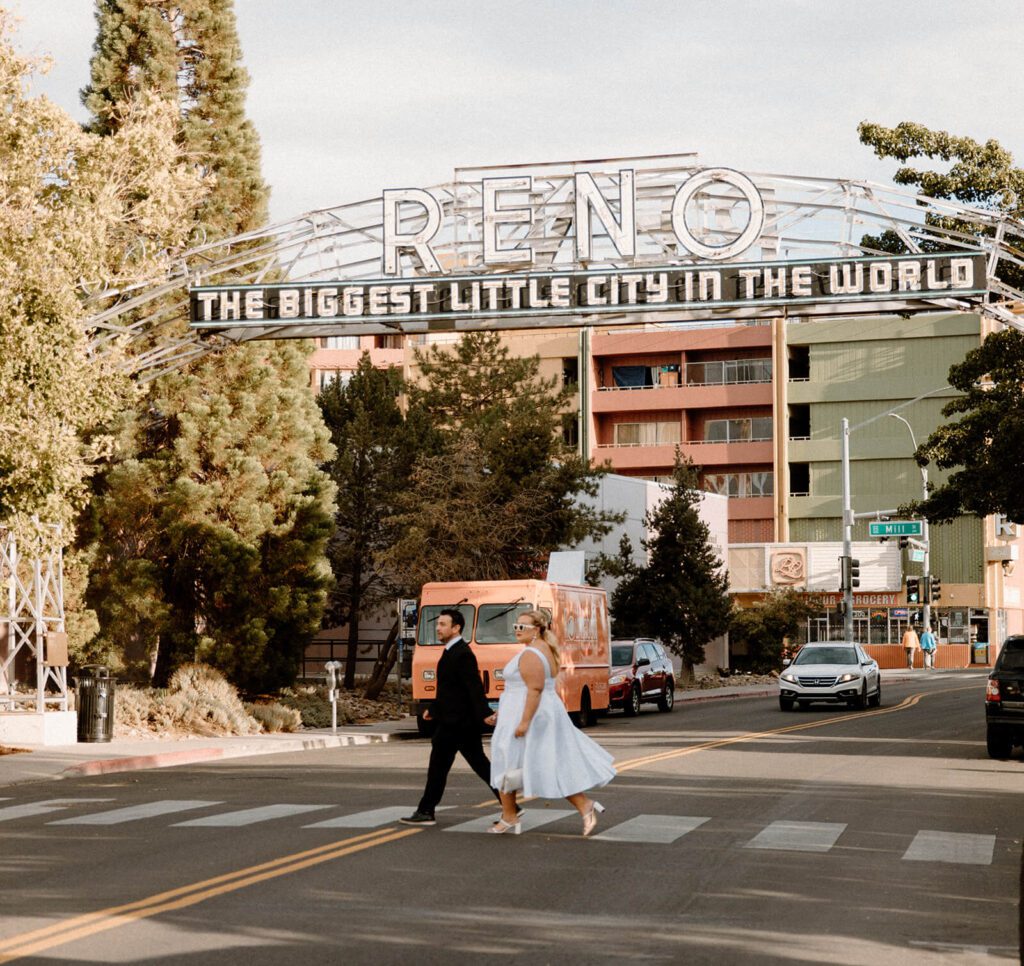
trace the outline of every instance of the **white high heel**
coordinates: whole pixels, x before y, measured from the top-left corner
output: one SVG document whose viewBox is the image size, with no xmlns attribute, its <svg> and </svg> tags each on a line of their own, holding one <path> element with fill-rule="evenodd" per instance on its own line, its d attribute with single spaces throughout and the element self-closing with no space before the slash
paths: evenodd
<svg viewBox="0 0 1024 966">
<path fill-rule="evenodd" d="M 510 834 L 517 835 L 521 834 L 521 823 L 518 821 L 511 823 L 506 822 L 500 817 L 487 831 L 491 834 Z"/>
<path fill-rule="evenodd" d="M 584 837 L 591 835 L 596 828 L 599 814 L 605 812 L 605 807 L 598 802 L 594 801 L 589 811 L 583 816 L 582 833 Z"/>
</svg>

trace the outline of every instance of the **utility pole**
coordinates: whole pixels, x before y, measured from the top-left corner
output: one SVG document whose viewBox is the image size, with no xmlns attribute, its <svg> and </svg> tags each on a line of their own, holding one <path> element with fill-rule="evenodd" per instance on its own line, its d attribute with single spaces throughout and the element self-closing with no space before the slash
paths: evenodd
<svg viewBox="0 0 1024 966">
<path fill-rule="evenodd" d="M 922 542 L 924 546 L 924 573 L 922 590 L 923 612 L 923 625 L 926 630 L 931 630 L 931 587 L 929 525 L 927 518 L 922 518 Z M 891 417 L 900 421 L 906 426 L 910 434 L 915 453 L 917 449 L 916 437 L 908 420 L 896 413 L 890 412 Z M 928 499 L 928 475 L 926 467 L 920 467 L 922 483 L 922 499 Z"/>
<path fill-rule="evenodd" d="M 844 641 L 853 642 L 853 591 L 850 562 L 852 558 L 852 537 L 853 517 L 850 472 L 850 458 L 849 441 L 850 431 L 848 419 L 844 417 L 841 422 L 842 491 L 843 495 L 843 558 L 840 568 L 842 582 L 844 618 Z"/>
</svg>

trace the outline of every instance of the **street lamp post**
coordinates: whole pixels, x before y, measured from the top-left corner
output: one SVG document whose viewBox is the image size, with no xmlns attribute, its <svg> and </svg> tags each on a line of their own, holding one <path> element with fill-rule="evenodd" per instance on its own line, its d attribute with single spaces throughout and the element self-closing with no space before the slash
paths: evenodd
<svg viewBox="0 0 1024 966">
<path fill-rule="evenodd" d="M 927 518 L 923 518 L 922 533 L 922 541 L 924 545 L 924 585 L 922 589 L 923 603 L 923 626 L 925 630 L 931 630 L 931 590 L 929 524 Z M 915 453 L 917 449 L 916 437 L 908 420 L 896 413 L 890 412 L 889 416 L 902 422 L 909 431 Z M 928 499 L 928 478 L 927 467 L 920 467 L 922 483 L 922 499 Z"/>
</svg>

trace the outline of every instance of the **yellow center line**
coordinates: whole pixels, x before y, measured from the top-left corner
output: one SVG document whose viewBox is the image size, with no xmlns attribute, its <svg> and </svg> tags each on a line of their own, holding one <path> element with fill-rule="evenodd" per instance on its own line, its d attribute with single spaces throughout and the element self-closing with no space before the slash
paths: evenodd
<svg viewBox="0 0 1024 966">
<path fill-rule="evenodd" d="M 906 710 L 915 706 L 923 697 L 965 690 L 976 690 L 977 684 L 918 693 L 909 697 L 893 707 L 857 712 L 821 720 L 806 722 L 758 732 L 752 732 L 702 743 L 681 749 L 674 749 L 616 763 L 615 768 L 620 773 L 650 764 L 694 754 L 703 751 L 798 731 L 823 727 L 842 722 Z M 490 799 L 475 806 L 481 808 L 495 805 L 494 800 Z M 532 800 L 520 798 L 520 803 Z"/>
<path fill-rule="evenodd" d="M 345 839 L 164 892 L 133 902 L 104 909 L 0 940 L 0 965 L 76 940 L 165 912 L 185 908 L 211 898 L 237 890 L 421 832 L 418 828 L 402 830 L 384 828 L 373 832 Z"/>
</svg>

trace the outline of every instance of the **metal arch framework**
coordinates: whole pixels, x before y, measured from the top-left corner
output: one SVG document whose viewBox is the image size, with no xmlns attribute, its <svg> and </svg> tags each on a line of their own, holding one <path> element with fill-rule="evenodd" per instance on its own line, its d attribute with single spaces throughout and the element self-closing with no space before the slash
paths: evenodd
<svg viewBox="0 0 1024 966">
<path fill-rule="evenodd" d="M 212 337 L 187 330 L 190 286 L 355 280 L 380 276 L 383 238 L 382 196 L 310 212 L 292 220 L 167 256 L 165 273 L 126 287 L 84 294 L 91 350 L 98 355 L 127 342 L 124 365 L 145 382 L 232 342 L 340 334 L 354 330 L 343 321 L 301 326 L 227 327 Z M 507 271 L 511 266 L 485 265 L 482 258 L 483 210 L 481 181 L 494 177 L 532 177 L 526 224 L 504 228 L 502 246 L 531 245 L 535 270 L 548 271 L 572 267 L 622 269 L 706 263 L 685 249 L 672 229 L 672 202 L 684 183 L 706 168 L 691 154 L 455 169 L 453 181 L 426 189 L 442 204 L 443 228 L 431 244 L 443 271 L 467 275 Z M 1005 325 L 1024 329 L 1024 322 L 1012 310 L 1024 302 L 1024 293 L 998 280 L 997 271 L 1008 263 L 1024 269 L 1024 223 L 1003 214 L 864 181 L 766 173 L 747 173 L 763 199 L 763 226 L 754 244 L 725 261 L 782 261 L 890 254 L 861 246 L 862 236 L 893 232 L 911 253 L 981 251 L 987 255 L 987 294 L 982 298 L 905 299 L 872 311 L 975 310 Z M 574 232 L 574 178 L 578 171 L 590 173 L 615 215 L 622 169 L 635 172 L 636 252 L 630 259 L 620 257 L 608 232 L 595 234 L 588 262 L 577 260 Z M 685 214 L 689 235 L 708 246 L 726 247 L 741 236 L 750 217 L 749 204 L 734 186 L 721 182 L 694 193 Z M 641 312 L 630 315 L 534 318 L 530 324 L 540 327 L 671 320 L 657 313 Z M 411 254 L 400 255 L 399 275 L 421 277 L 425 272 Z M 415 230 L 427 217 L 418 213 L 402 218 L 404 230 Z M 834 314 L 850 314 L 849 306 L 835 306 Z M 710 311 L 693 319 L 723 317 Z"/>
<path fill-rule="evenodd" d="M 66 630 L 63 590 L 63 558 L 59 526 L 45 528 L 55 531 L 55 539 L 19 542 L 12 531 L 0 528 L 0 680 L 0 711 L 29 711 L 40 713 L 49 710 L 68 711 L 67 654 L 48 654 L 48 643 Z"/>
</svg>

